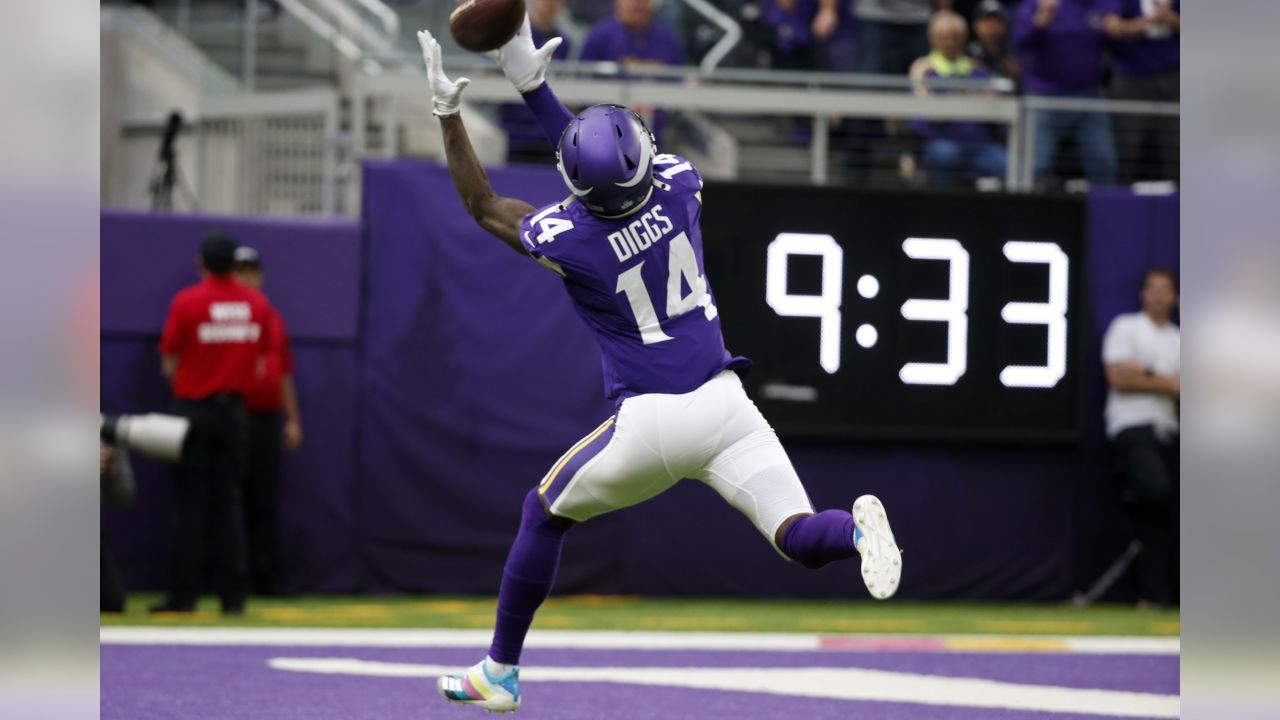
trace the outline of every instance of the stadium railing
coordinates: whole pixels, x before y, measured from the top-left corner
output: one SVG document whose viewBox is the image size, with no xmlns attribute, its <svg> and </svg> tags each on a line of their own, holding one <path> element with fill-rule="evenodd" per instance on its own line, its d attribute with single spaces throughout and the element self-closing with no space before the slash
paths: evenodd
<svg viewBox="0 0 1280 720">
<path fill-rule="evenodd" d="M 612 63 L 559 63 L 553 70 L 554 89 L 566 104 L 583 105 L 604 102 L 674 111 L 692 111 L 718 118 L 757 120 L 764 118 L 808 118 L 808 171 L 804 181 L 822 185 L 831 182 L 831 126 L 833 118 L 861 118 L 871 120 L 970 120 L 1010 128 L 1006 135 L 1010 161 L 1001 180 L 1011 188 L 1019 185 L 1016 142 L 1020 140 L 1021 109 L 1017 97 L 1002 94 L 1008 87 L 992 81 L 954 81 L 945 83 L 947 89 L 967 93 L 937 97 L 913 96 L 909 78 L 852 74 L 785 72 L 774 70 L 674 68 L 622 68 Z M 385 111 L 381 120 L 389 125 L 379 134 L 390 141 L 374 147 L 368 144 L 370 115 L 357 109 L 424 104 L 426 91 L 421 71 L 414 69 L 352 78 L 350 89 L 354 108 L 352 134 L 357 157 L 372 151 L 386 159 L 403 153 L 397 142 L 408 134 L 402 124 L 410 116 L 402 111 Z M 453 77 L 471 77 L 466 99 L 474 104 L 499 104 L 518 101 L 518 97 L 494 64 L 459 55 L 444 61 Z M 736 167 L 712 176 L 740 177 Z"/>
<path fill-rule="evenodd" d="M 173 210 L 213 213 L 301 216 L 354 215 L 358 208 L 345 206 L 348 195 L 344 190 L 354 166 L 339 140 L 339 97 L 337 91 L 325 89 L 211 95 L 202 99 L 195 117 L 187 117 L 177 143 L 178 167 L 172 194 Z M 155 183 L 161 168 L 153 159 L 164 134 L 165 124 L 161 118 L 154 122 L 131 120 L 121 125 L 121 154 L 134 159 L 133 168 L 152 167 L 145 177 L 124 178 L 126 188 L 114 188 L 112 205 L 130 207 L 155 206 Z"/>
<path fill-rule="evenodd" d="M 1036 132 L 1038 116 L 1048 113 L 1069 113 L 1105 116 L 1117 162 L 1118 176 L 1123 180 L 1127 158 L 1135 166 L 1128 171 L 1137 175 L 1135 185 L 1148 191 L 1171 190 L 1178 182 L 1178 131 L 1176 122 L 1180 115 L 1180 103 L 1125 100 L 1026 96 L 1019 99 L 1022 116 L 1016 182 L 1009 186 L 1017 190 L 1043 190 L 1083 188 L 1079 176 L 1087 165 L 1077 146 L 1077 157 L 1063 159 L 1060 146 L 1055 163 L 1044 171 L 1036 168 L 1037 145 L 1041 141 Z M 1137 120 L 1173 121 L 1172 125 L 1160 125 L 1155 128 L 1160 137 L 1136 136 L 1124 132 L 1124 123 Z M 1168 151 L 1175 157 L 1167 159 L 1161 156 Z"/>
<path fill-rule="evenodd" d="M 1036 169 L 1036 119 L 1045 112 L 1100 112 L 1112 117 L 1178 117 L 1178 103 L 1019 97 L 1006 81 L 940 81 L 930 86 L 947 92 L 926 97 L 915 95 L 909 77 L 705 67 L 622 67 L 613 63 L 558 63 L 552 72 L 557 93 L 569 105 L 609 102 L 667 111 L 678 128 L 665 148 L 691 156 L 709 177 L 777 182 L 926 186 L 930 178 L 918 170 L 919 142 L 907 128 L 911 120 L 986 122 L 1007 153 L 1003 173 L 978 187 L 1018 191 L 1076 189 L 1082 174 L 1080 158 L 1065 152 L 1043 173 Z M 235 157 L 252 157 L 251 164 L 225 161 L 206 148 L 216 145 L 212 134 L 202 141 L 195 175 L 199 207 L 237 212 L 284 212 L 303 214 L 352 214 L 359 208 L 358 164 L 363 157 L 441 156 L 419 54 L 405 43 L 406 20 L 390 21 L 380 0 L 284 0 L 282 8 L 344 6 L 344 22 L 328 11 L 329 25 L 308 25 L 308 32 L 322 36 L 346 61 L 327 84 L 334 110 L 317 107 L 303 126 L 279 121 L 298 101 L 287 93 L 261 92 L 208 88 L 214 104 L 239 107 L 241 131 L 219 126 L 219 142 L 239 138 Z M 496 108 L 519 100 L 492 61 L 474 54 L 448 52 L 445 64 L 452 77 L 467 76 L 474 80 L 466 95 L 473 134 L 484 137 L 483 161 L 498 164 L 508 159 Z M 263 152 L 273 146 L 293 147 L 304 136 L 317 144 L 316 161 L 301 162 L 298 151 Z M 260 185 L 300 173 L 316 173 L 287 192 Z M 135 145 L 153 130 L 135 121 L 121 129 Z M 180 24 L 189 14 L 181 2 L 167 14 Z M 1174 173 L 1146 172 L 1148 179 L 1177 179 Z M 219 175 L 257 167 L 246 176 L 225 178 Z M 1137 155 L 1137 148 L 1123 147 L 1116 156 Z M 216 132 L 200 118 L 205 133 Z M 436 13 L 437 3 L 422 6 Z"/>
</svg>

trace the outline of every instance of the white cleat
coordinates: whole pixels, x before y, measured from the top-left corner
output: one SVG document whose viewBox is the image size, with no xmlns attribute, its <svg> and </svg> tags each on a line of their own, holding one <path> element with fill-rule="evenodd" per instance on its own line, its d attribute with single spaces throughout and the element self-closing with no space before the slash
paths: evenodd
<svg viewBox="0 0 1280 720">
<path fill-rule="evenodd" d="M 861 570 L 862 578 L 872 596 L 883 601 L 894 595 L 898 588 L 902 567 L 901 552 L 896 543 L 881 501 L 873 495 L 863 495 L 854 502 L 852 513 L 855 523 L 855 543 L 861 558 Z"/>
</svg>

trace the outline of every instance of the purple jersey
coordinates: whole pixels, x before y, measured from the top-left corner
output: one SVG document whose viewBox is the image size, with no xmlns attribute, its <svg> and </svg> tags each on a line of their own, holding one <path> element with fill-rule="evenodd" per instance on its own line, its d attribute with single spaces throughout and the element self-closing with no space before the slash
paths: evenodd
<svg viewBox="0 0 1280 720">
<path fill-rule="evenodd" d="M 560 275 L 578 313 L 595 334 L 600 345 L 606 396 L 616 400 L 643 393 L 684 393 L 695 389 L 724 369 L 744 370 L 751 361 L 733 356 L 725 349 L 717 308 L 704 270 L 700 226 L 702 180 L 692 164 L 677 155 L 659 155 L 655 160 L 653 191 L 642 208 L 624 218 L 609 220 L 594 216 L 572 197 L 525 216 L 521 226 L 521 240 L 531 256 Z"/>
<path fill-rule="evenodd" d="M 1046 28 L 1040 28 L 1033 22 L 1039 2 L 1028 0 L 1020 5 L 1013 19 L 1012 44 L 1024 74 L 1024 88 L 1027 95 L 1071 95 L 1097 90 L 1100 85 L 1102 70 L 1102 56 L 1108 39 L 1102 28 L 1102 12 L 1104 0 L 1062 0 L 1053 19 Z"/>
<path fill-rule="evenodd" d="M 1114 69 L 1117 74 L 1129 76 L 1148 76 L 1176 72 L 1180 69 L 1180 34 L 1166 27 L 1151 26 L 1142 36 L 1113 41 L 1111 45 Z M 1113 13 L 1127 19 L 1155 15 L 1155 0 L 1104 0 L 1103 5 L 1104 12 Z M 1171 8 L 1180 14 L 1180 0 L 1174 0 Z"/>
<path fill-rule="evenodd" d="M 591 28 L 584 42 L 580 60 L 587 61 L 646 62 L 670 65 L 684 64 L 684 53 L 679 36 L 671 29 L 657 21 L 651 22 L 646 29 L 638 33 L 632 31 L 615 18 L 608 18 Z"/>
</svg>

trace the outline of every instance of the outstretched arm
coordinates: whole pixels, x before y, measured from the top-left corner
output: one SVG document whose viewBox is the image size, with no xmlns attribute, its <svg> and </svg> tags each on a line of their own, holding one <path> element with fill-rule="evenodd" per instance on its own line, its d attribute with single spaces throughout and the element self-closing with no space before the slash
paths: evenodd
<svg viewBox="0 0 1280 720">
<path fill-rule="evenodd" d="M 433 113 L 439 118 L 443 135 L 446 158 L 452 181 L 467 211 L 482 228 L 499 238 L 522 255 L 528 255 L 519 238 L 519 232 L 522 219 L 535 209 L 532 205 L 517 199 L 498 196 L 493 190 L 486 173 L 476 156 L 459 114 L 461 94 L 470 81 L 462 77 L 455 83 L 444 74 L 439 43 L 426 30 L 418 33 L 433 93 Z"/>
<path fill-rule="evenodd" d="M 551 90 L 545 79 L 548 67 L 556 50 L 562 42 L 562 38 L 553 38 L 540 48 L 534 48 L 530 22 L 527 14 L 523 23 L 516 35 L 503 46 L 488 54 L 498 61 L 508 79 L 521 94 L 523 100 L 539 121 L 552 147 L 556 147 L 564 131 L 574 116 Z"/>
<path fill-rule="evenodd" d="M 482 228 L 499 238 L 522 255 L 528 255 L 519 238 L 519 233 L 522 219 L 535 209 L 531 204 L 517 199 L 499 196 L 493 191 L 486 173 L 476 157 L 460 115 L 456 114 L 440 118 L 450 176 L 468 212 Z"/>
</svg>

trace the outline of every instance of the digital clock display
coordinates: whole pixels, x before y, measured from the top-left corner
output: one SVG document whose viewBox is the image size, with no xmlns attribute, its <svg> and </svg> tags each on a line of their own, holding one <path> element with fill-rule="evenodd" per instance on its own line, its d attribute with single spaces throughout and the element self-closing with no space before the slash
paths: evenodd
<svg viewBox="0 0 1280 720">
<path fill-rule="evenodd" d="M 757 363 L 747 378 L 748 391 L 780 434 L 798 436 L 1008 439 L 1066 441 L 1078 437 L 1079 298 L 1084 204 L 1080 199 L 1009 195 L 856 192 L 838 189 L 707 184 L 701 223 L 706 265 L 730 351 L 750 357 Z"/>
</svg>

